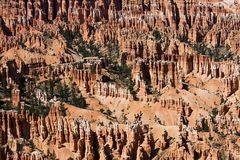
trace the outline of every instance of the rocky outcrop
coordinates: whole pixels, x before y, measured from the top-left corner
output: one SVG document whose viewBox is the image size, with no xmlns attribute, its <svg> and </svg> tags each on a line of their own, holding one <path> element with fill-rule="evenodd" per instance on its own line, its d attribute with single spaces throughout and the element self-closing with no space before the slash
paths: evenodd
<svg viewBox="0 0 240 160">
<path fill-rule="evenodd" d="M 66 21 L 73 22 L 77 24 L 81 24 L 86 23 L 95 24 L 102 21 L 106 21 L 109 23 L 101 25 L 100 29 L 104 29 L 105 33 L 96 31 L 104 37 L 105 42 L 123 37 L 114 37 L 117 35 L 117 30 L 113 32 L 112 28 L 129 29 L 128 33 L 135 30 L 142 31 L 149 31 L 153 28 L 160 28 L 164 32 L 170 33 L 171 37 L 177 36 L 182 38 L 187 37 L 192 43 L 201 42 L 205 42 L 213 46 L 230 45 L 237 50 L 234 38 L 234 33 L 239 30 L 239 16 L 230 12 L 226 6 L 217 1 L 215 2 L 210 2 L 204 1 L 200 3 L 196 1 L 177 1 L 169 2 L 162 0 L 156 1 L 152 0 L 148 2 L 142 1 L 122 1 L 118 2 L 112 1 L 91 1 L 87 0 L 81 1 L 62 1 L 52 0 L 30 1 L 22 1 L 16 2 L 12 0 L 10 1 L 4 1 L 0 2 L 2 17 L 6 25 L 13 34 L 17 34 L 17 29 L 21 26 L 31 26 L 40 25 L 45 21 Z M 133 54 L 138 55 L 138 52 L 134 53 L 138 48 L 141 54 L 155 54 L 154 44 L 151 48 L 146 47 L 146 43 L 151 43 L 151 40 L 144 40 L 139 38 L 143 40 L 133 42 L 138 45 L 129 53 Z M 138 37 L 133 39 L 129 39 L 128 44 L 132 41 L 139 39 Z M 119 35 L 124 34 L 124 32 L 120 32 Z M 130 36 L 133 34 L 127 34 Z"/>
<path fill-rule="evenodd" d="M 14 107 L 18 107 L 19 103 L 20 105 L 20 99 L 21 101 L 20 97 L 21 99 L 20 94 L 20 90 L 16 87 L 12 89 L 11 94 L 11 100 Z"/>
<path fill-rule="evenodd" d="M 35 160 L 47 158 L 46 149 L 60 150 L 64 148 L 74 159 L 136 159 L 140 160 L 157 159 L 239 159 L 239 124 L 240 112 L 239 107 L 240 71 L 239 67 L 240 39 L 240 29 L 239 6 L 238 2 L 211 0 L 205 0 L 200 2 L 195 0 L 147 0 L 56 0 L 0 0 L 0 99 L 1 107 L 5 108 L 3 104 L 9 100 L 17 110 L 0 110 L 0 159 L 8 159 Z M 99 99 L 122 109 L 122 102 L 138 107 L 135 112 L 142 109 L 148 112 L 147 106 L 172 112 L 178 116 L 169 115 L 175 126 L 165 126 L 165 123 L 149 124 L 142 124 L 141 115 L 135 114 L 135 121 L 124 124 L 113 123 L 105 124 L 100 122 L 93 123 L 81 118 L 72 118 L 68 115 L 63 117 L 60 103 L 54 100 L 48 115 L 44 116 L 31 115 L 22 101 L 27 98 L 22 94 L 25 79 L 34 79 L 38 83 L 51 79 L 59 79 L 67 83 L 70 81 L 88 96 Z M 127 84 L 120 80 L 122 73 L 112 71 L 127 66 L 131 72 L 128 76 Z M 37 99 L 47 105 L 49 101 L 46 92 L 34 89 Z M 171 130 L 153 136 L 152 127 Z M 94 50 L 100 53 L 94 54 L 105 58 L 91 57 L 83 57 Z M 170 132 L 178 125 L 178 137 L 170 137 Z M 213 106 L 218 108 L 218 113 L 207 114 Z M 207 104 L 205 94 L 214 99 L 213 103 Z M 4 96 L 6 90 L 11 90 L 11 97 Z M 172 90 L 179 92 L 170 96 L 166 95 Z M 30 88 L 33 84 L 26 84 L 26 89 Z M 167 117 L 169 113 L 165 112 L 161 115 Z M 125 109 L 136 110 L 130 106 Z M 116 46 L 114 51 L 112 45 Z"/>
<path fill-rule="evenodd" d="M 173 158 L 194 158 L 196 153 L 205 153 L 200 157 L 212 157 L 219 158 L 220 154 L 214 154 L 222 151 L 217 148 L 212 148 L 210 143 L 203 143 L 200 139 L 208 141 L 209 137 L 205 134 L 202 134 L 201 130 L 205 130 L 207 125 L 210 130 L 209 138 L 218 138 L 212 134 L 214 134 L 213 128 L 219 124 L 230 127 L 234 130 L 228 130 L 229 132 L 236 131 L 237 123 L 228 123 L 234 120 L 230 117 L 226 119 L 219 115 L 214 123 L 209 119 L 202 116 L 196 124 L 196 128 L 189 127 L 185 122 L 181 120 L 179 124 L 179 139 L 170 144 L 170 138 L 167 131 L 164 131 L 162 137 L 157 137 L 158 141 L 153 137 L 148 125 L 141 124 L 141 117 L 140 119 L 136 116 L 135 122 L 125 126 L 125 129 L 120 129 L 118 124 L 109 124 L 107 125 L 97 124 L 96 129 L 93 129 L 89 121 L 79 118 L 70 119 L 70 118 L 61 116 L 59 110 L 60 102 L 55 102 L 50 111 L 49 115 L 46 117 L 36 117 L 27 113 L 18 114 L 16 111 L 0 111 L 1 123 L 1 147 L 7 145 L 12 152 L 11 156 L 8 151 L 2 150 L 1 157 L 17 156 L 22 157 L 23 160 L 31 157 L 36 159 L 40 159 L 44 157 L 44 154 L 36 150 L 30 153 L 20 152 L 19 151 L 17 146 L 23 143 L 19 138 L 25 137 L 26 140 L 32 140 L 38 148 L 43 149 L 44 145 L 40 144 L 51 144 L 62 148 L 64 144 L 69 144 L 70 146 L 69 150 L 74 154 L 76 159 L 84 159 L 82 158 L 95 159 L 114 158 L 127 159 L 131 158 L 138 159 L 150 159 L 159 156 L 155 149 L 166 150 L 161 158 L 169 156 Z M 233 143 L 227 139 L 224 147 L 231 148 L 228 155 L 232 158 L 237 158 L 238 154 L 235 154 L 239 148 Z M 182 112 L 180 118 L 184 119 Z M 191 145 L 187 140 L 191 140 Z M 188 147 L 189 152 L 185 151 Z"/>
<path fill-rule="evenodd" d="M 164 87 L 168 87 L 181 88 L 184 82 L 184 78 L 189 74 L 196 74 L 207 77 L 220 79 L 224 84 L 224 94 L 227 96 L 235 92 L 239 89 L 239 78 L 237 78 L 239 75 L 239 65 L 229 62 L 231 61 L 220 62 L 216 62 L 205 56 L 194 55 L 172 56 L 166 56 L 162 55 L 161 60 L 156 61 L 152 60 L 145 61 L 139 58 L 135 60 L 132 71 L 133 79 L 135 83 L 135 87 L 136 87 L 138 91 L 144 91 L 142 95 L 147 94 L 147 90 L 150 86 L 156 91 L 160 92 Z"/>
</svg>

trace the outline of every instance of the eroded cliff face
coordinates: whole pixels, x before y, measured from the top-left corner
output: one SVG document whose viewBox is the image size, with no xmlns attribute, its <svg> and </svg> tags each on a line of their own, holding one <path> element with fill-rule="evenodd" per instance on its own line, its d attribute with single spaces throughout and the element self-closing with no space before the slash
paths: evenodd
<svg viewBox="0 0 240 160">
<path fill-rule="evenodd" d="M 76 0 L 70 1 L 59 0 L 23 1 L 2 1 L 0 9 L 2 20 L 1 25 L 5 32 L 6 33 L 14 35 L 24 26 L 38 26 L 47 21 L 66 21 L 76 27 L 83 23 L 87 23 L 87 25 L 95 25 L 100 22 L 102 23 L 96 31 L 96 35 L 98 35 L 102 42 L 106 42 L 110 40 L 117 40 L 126 39 L 131 37 L 138 40 L 131 43 L 143 43 L 144 46 L 142 50 L 144 52 L 144 48 L 151 47 L 146 44 L 147 39 L 136 34 L 135 29 L 139 32 L 148 32 L 155 28 L 167 33 L 169 37 L 187 39 L 191 42 L 203 42 L 203 41 L 212 46 L 229 46 L 233 50 L 237 50 L 239 49 L 237 41 L 239 37 L 239 16 L 233 8 L 240 5 L 236 3 L 230 6 L 221 1 L 211 2 L 203 1 L 200 3 L 197 1 L 173 1 L 171 2 L 162 0 L 156 1 L 99 1 L 80 1 Z M 154 48 L 150 48 L 150 52 L 156 52 Z M 134 44 L 128 43 L 129 47 L 134 46 Z M 104 33 L 100 31 L 104 29 Z M 123 49 L 129 49 L 124 47 Z"/>
<path fill-rule="evenodd" d="M 98 123 L 92 126 L 90 121 L 79 118 L 61 117 L 60 107 L 60 102 L 54 102 L 47 117 L 38 117 L 32 116 L 22 110 L 18 113 L 14 111 L 1 111 L 1 147 L 2 145 L 1 156 L 2 159 L 20 159 L 24 160 L 35 159 L 45 159 L 44 151 L 51 146 L 55 146 L 55 151 L 60 160 L 64 157 L 74 155 L 75 159 L 126 159 L 150 159 L 155 158 L 157 159 L 174 158 L 194 159 L 196 153 L 205 159 L 211 158 L 216 159 L 221 158 L 222 154 L 226 154 L 222 149 L 214 146 L 218 141 L 219 135 L 213 132 L 214 129 L 219 129 L 219 132 L 223 131 L 224 134 L 231 133 L 235 133 L 240 129 L 237 121 L 235 115 L 231 115 L 224 117 L 220 114 L 216 116 L 216 122 L 213 122 L 211 118 L 202 116 L 198 117 L 193 128 L 187 126 L 188 111 L 183 109 L 179 111 L 179 116 L 180 120 L 178 125 L 179 133 L 179 137 L 172 143 L 171 138 L 166 130 L 158 137 L 154 137 L 149 125 L 142 124 L 141 117 L 141 113 L 135 115 L 135 120 L 131 123 L 124 125 L 113 123 L 106 124 Z M 223 147 L 229 148 L 227 155 L 228 158 L 238 158 L 238 149 L 237 144 L 231 141 L 231 139 L 225 139 Z M 39 149 L 33 152 L 34 147 L 29 145 L 29 140 Z M 200 131 L 205 129 L 207 123 L 209 133 Z M 66 147 L 65 154 L 60 153 L 61 149 Z M 162 156 L 158 155 L 158 150 L 162 151 Z M 7 144 L 9 148 L 4 148 Z M 25 148 L 20 147 L 25 145 Z"/>
<path fill-rule="evenodd" d="M 240 153 L 239 125 L 240 113 L 239 107 L 240 94 L 240 4 L 236 1 L 207 1 L 125 0 L 0 0 L 0 104 L 2 109 L 0 113 L 0 159 L 27 160 L 36 160 L 53 158 L 62 159 L 67 159 L 71 157 L 78 160 L 83 159 L 139 159 L 239 159 Z M 72 85 L 86 99 L 87 107 L 83 109 L 68 105 L 78 97 L 72 91 Z M 44 115 L 34 115 L 32 96 L 37 98 L 37 105 L 44 108 Z M 51 83 L 64 84 L 66 88 L 59 86 L 51 87 Z M 66 86 L 71 87 L 69 95 L 63 95 L 68 92 Z M 43 87 L 43 83 L 48 84 Z"/>
</svg>

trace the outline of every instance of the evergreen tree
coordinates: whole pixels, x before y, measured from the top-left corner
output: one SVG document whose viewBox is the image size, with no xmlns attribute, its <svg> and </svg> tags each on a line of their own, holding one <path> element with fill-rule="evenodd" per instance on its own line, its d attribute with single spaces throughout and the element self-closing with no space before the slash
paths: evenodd
<svg viewBox="0 0 240 160">
<path fill-rule="evenodd" d="M 76 88 L 73 84 L 71 87 L 70 93 L 71 99 L 70 103 L 74 105 L 76 104 L 77 97 L 77 93 Z"/>
<path fill-rule="evenodd" d="M 54 95 L 54 81 L 51 79 L 47 81 L 45 89 L 46 89 L 46 94 L 47 92 L 48 99 L 52 99 Z"/>
</svg>

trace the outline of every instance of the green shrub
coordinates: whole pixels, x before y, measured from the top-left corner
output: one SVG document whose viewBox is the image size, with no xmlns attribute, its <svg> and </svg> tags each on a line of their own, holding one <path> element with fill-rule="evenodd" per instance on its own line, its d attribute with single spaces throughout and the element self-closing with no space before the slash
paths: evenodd
<svg viewBox="0 0 240 160">
<path fill-rule="evenodd" d="M 13 108 L 12 103 L 10 101 L 6 101 L 3 105 L 0 106 L 0 109 L 7 110 L 12 110 Z"/>
<path fill-rule="evenodd" d="M 111 116 L 112 115 L 112 111 L 108 109 L 106 111 L 106 115 Z"/>
<path fill-rule="evenodd" d="M 75 36 L 79 35 L 79 34 L 68 29 L 64 30 L 66 29 L 60 28 L 60 35 L 61 33 L 64 37 L 66 41 L 67 45 L 68 48 L 72 48 L 73 41 L 75 38 Z"/>
<path fill-rule="evenodd" d="M 153 36 L 154 36 L 156 40 L 161 40 L 162 37 L 160 32 L 158 30 L 154 30 L 153 32 Z"/>
<path fill-rule="evenodd" d="M 99 111 L 102 113 L 104 113 L 104 109 L 102 107 Z"/>
<path fill-rule="evenodd" d="M 93 41 L 88 42 L 90 43 L 84 41 L 81 34 L 78 32 L 74 32 L 68 29 L 66 29 L 60 28 L 60 34 L 65 38 L 67 45 L 67 47 L 72 49 L 78 53 L 82 54 L 84 58 L 85 57 L 89 57 L 94 56 L 101 57 L 100 50 L 99 52 L 99 47 L 94 44 Z"/>
<path fill-rule="evenodd" d="M 208 48 L 206 44 L 202 43 L 195 43 L 197 44 L 192 44 L 191 47 L 199 53 L 199 54 L 208 56 L 212 58 L 216 61 L 221 61 L 229 59 L 233 60 L 233 55 L 228 48 L 221 46 L 212 48 Z"/>
<path fill-rule="evenodd" d="M 213 108 L 212 113 L 213 118 L 215 118 L 216 117 L 218 113 L 218 109 L 217 108 Z"/>
</svg>

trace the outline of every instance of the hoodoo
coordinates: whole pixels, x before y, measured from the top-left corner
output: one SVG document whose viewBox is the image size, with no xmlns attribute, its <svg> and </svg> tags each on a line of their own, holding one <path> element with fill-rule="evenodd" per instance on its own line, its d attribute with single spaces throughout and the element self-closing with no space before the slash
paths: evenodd
<svg viewBox="0 0 240 160">
<path fill-rule="evenodd" d="M 238 0 L 135 0 L 0 0 L 0 160 L 110 160 L 114 159 L 125 160 L 155 160 L 184 159 L 191 160 L 240 159 L 240 4 Z"/>
</svg>

